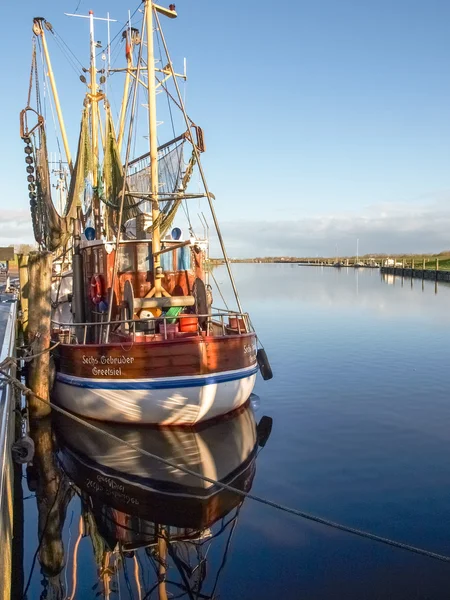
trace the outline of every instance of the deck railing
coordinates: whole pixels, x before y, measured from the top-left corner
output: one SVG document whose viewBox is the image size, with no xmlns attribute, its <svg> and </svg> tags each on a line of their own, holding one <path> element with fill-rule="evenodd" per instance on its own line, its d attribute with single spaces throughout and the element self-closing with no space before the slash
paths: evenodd
<svg viewBox="0 0 450 600">
<path fill-rule="evenodd" d="M 108 321 L 104 318 L 108 313 L 96 313 L 101 318 L 96 321 L 81 323 L 63 323 L 52 320 L 52 338 L 68 344 L 105 343 L 106 333 L 109 329 L 109 343 L 118 342 L 123 335 L 123 342 L 159 341 L 172 339 L 184 336 L 198 336 L 215 334 L 230 335 L 239 335 L 254 331 L 248 314 L 229 310 L 213 309 L 213 312 L 205 314 L 188 313 L 171 316 L 164 315 L 140 319 L 125 319 Z M 172 326 L 176 324 L 180 325 L 180 319 L 197 318 L 197 331 L 178 331 Z M 205 328 L 200 328 L 199 322 L 206 319 Z"/>
</svg>

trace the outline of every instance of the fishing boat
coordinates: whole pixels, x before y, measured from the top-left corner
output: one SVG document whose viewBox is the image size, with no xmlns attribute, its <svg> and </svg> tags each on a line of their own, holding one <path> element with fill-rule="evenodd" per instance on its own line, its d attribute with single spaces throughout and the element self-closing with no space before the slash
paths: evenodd
<svg viewBox="0 0 450 600">
<path fill-rule="evenodd" d="M 144 0 L 140 30 L 130 18 L 121 36 L 124 42 L 124 68 L 112 68 L 110 61 L 111 44 L 108 19 L 108 43 L 103 49 L 94 32 L 95 18 L 91 10 L 87 16 L 90 27 L 90 63 L 79 76 L 86 87 L 76 158 L 73 162 L 47 40 L 48 31 L 55 39 L 60 37 L 50 23 L 40 16 L 33 21 L 34 40 L 28 104 L 21 114 L 21 136 L 25 145 L 31 211 L 35 236 L 40 248 L 54 253 L 56 269 L 54 278 L 52 339 L 57 345 L 53 353 L 55 364 L 54 400 L 68 410 L 92 419 L 124 423 L 192 424 L 223 415 L 245 404 L 252 392 L 258 369 L 266 380 L 273 374 L 248 314 L 242 307 L 200 157 L 205 150 L 204 132 L 187 114 L 179 83 L 187 74 L 175 72 L 160 20 L 178 17 L 173 4 L 166 8 Z M 39 97 L 38 58 L 42 54 L 42 72 L 52 93 L 67 165 L 65 207 L 58 212 L 52 201 L 46 130 Z M 208 223 L 202 211 L 203 235 L 196 234 L 188 206 L 203 200 L 208 205 L 233 293 L 235 308 L 213 305 L 209 257 Z M 120 73 L 125 76 L 120 113 L 115 123 L 108 95 L 110 76 Z M 157 93 L 169 104 L 163 115 L 173 125 L 169 141 L 158 145 Z M 189 193 L 188 183 L 196 172 L 202 190 Z M 177 109 L 184 124 L 181 132 L 175 131 L 173 113 Z M 145 94 L 144 114 L 139 110 L 138 94 Z M 37 91 L 36 107 L 31 106 L 32 87 Z M 103 69 L 97 68 L 96 61 L 102 51 Z M 155 54 L 155 47 L 161 48 L 159 59 Z"/>
</svg>

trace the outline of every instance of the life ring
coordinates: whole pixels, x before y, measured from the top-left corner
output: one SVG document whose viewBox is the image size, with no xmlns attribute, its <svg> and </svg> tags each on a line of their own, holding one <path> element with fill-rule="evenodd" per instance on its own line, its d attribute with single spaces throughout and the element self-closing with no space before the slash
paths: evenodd
<svg viewBox="0 0 450 600">
<path fill-rule="evenodd" d="M 92 302 L 96 305 L 100 304 L 103 299 L 104 295 L 104 286 L 103 281 L 101 276 L 97 274 L 92 276 L 90 286 L 90 297 Z"/>
</svg>

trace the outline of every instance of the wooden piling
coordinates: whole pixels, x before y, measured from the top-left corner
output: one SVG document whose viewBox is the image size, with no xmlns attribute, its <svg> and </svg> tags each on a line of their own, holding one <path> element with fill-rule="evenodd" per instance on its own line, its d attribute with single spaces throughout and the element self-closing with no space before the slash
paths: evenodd
<svg viewBox="0 0 450 600">
<path fill-rule="evenodd" d="M 18 256 L 19 277 L 20 291 L 20 303 L 22 315 L 22 329 L 25 343 L 28 343 L 28 300 L 29 292 L 28 269 L 28 255 L 20 254 Z"/>
<path fill-rule="evenodd" d="M 28 284 L 29 289 L 28 302 L 29 306 L 28 323 L 28 336 L 33 355 L 42 353 L 30 362 L 28 373 L 28 385 L 35 394 L 45 399 L 49 398 L 49 370 L 50 356 L 49 352 L 44 352 L 50 347 L 51 339 L 51 293 L 52 255 L 48 252 L 34 252 L 28 256 Z M 28 402 L 31 417 L 39 418 L 49 414 L 51 410 L 49 405 L 29 395 Z"/>
<path fill-rule="evenodd" d="M 65 556 L 62 535 L 66 513 L 66 509 L 74 493 L 70 486 L 70 482 L 59 466 L 55 456 L 52 428 L 50 415 L 45 418 L 30 419 L 30 435 L 35 445 L 35 452 L 32 465 L 27 471 L 27 479 L 35 489 L 38 514 L 38 538 L 40 542 L 38 557 L 42 572 L 49 580 L 51 587 L 60 588 L 63 581 L 63 569 L 65 565 Z"/>
</svg>

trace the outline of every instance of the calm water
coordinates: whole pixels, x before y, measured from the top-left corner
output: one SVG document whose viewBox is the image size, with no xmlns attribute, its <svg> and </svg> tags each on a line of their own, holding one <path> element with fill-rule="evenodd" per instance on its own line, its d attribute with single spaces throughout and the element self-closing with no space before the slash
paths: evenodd
<svg viewBox="0 0 450 600">
<path fill-rule="evenodd" d="M 232 482 L 237 488 L 340 522 L 450 556 L 450 382 L 449 378 L 450 286 L 383 276 L 375 270 L 341 270 L 283 265 L 237 265 L 234 269 L 242 298 L 269 355 L 275 376 L 271 382 L 258 381 L 253 409 L 194 433 L 109 428 L 112 432 L 155 453 L 179 461 L 208 476 Z M 245 598 L 446 599 L 450 597 L 450 565 L 386 547 L 292 517 L 231 494 L 217 494 L 190 477 L 177 474 L 112 442 L 60 420 L 40 424 L 38 457 L 23 482 L 25 517 L 24 581 L 32 572 L 28 599 L 43 598 Z M 256 426 L 265 414 L 273 419 L 273 428 L 264 448 L 257 445 L 268 433 L 263 421 L 257 433 Z M 214 272 L 219 282 L 226 282 L 222 267 Z M 166 584 L 158 586 L 158 573 L 161 580 L 166 569 Z"/>
</svg>

